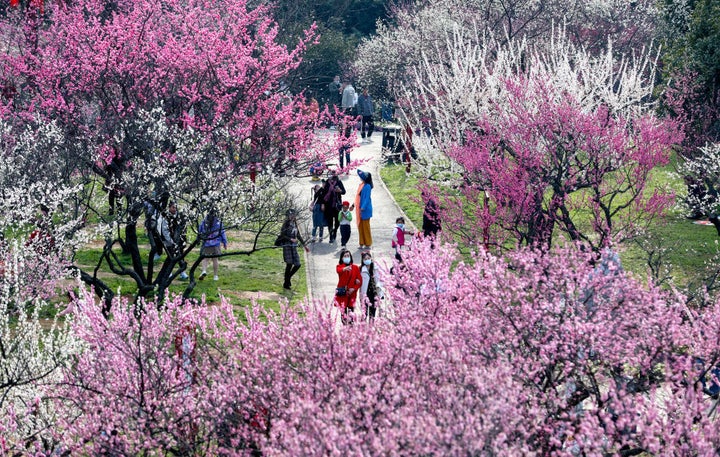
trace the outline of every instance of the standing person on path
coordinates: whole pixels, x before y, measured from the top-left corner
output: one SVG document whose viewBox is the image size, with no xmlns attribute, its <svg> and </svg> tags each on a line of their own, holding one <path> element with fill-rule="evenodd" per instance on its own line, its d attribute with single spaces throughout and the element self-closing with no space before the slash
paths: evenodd
<svg viewBox="0 0 720 457">
<path fill-rule="evenodd" d="M 369 249 L 372 244 L 372 239 L 370 225 L 370 220 L 373 214 L 373 210 L 371 196 L 373 185 L 372 177 L 371 173 L 360 170 L 357 170 L 358 174 L 362 182 L 358 188 L 355 202 L 358 230 L 360 249 Z"/>
<path fill-rule="evenodd" d="M 306 252 L 309 251 L 302 238 L 296 220 L 296 211 L 289 208 L 286 212 L 286 218 L 281 229 L 281 235 L 283 238 L 283 259 L 286 265 L 285 271 L 283 289 L 291 289 L 291 277 L 301 268 L 301 263 L 298 251 L 298 241 L 302 244 Z"/>
<path fill-rule="evenodd" d="M 351 233 L 352 209 L 354 209 L 354 204 L 352 207 L 348 201 L 342 201 L 342 210 L 339 214 L 339 226 L 341 234 L 341 247 L 345 249 L 349 240 Z"/>
<path fill-rule="evenodd" d="M 338 150 L 339 156 L 339 168 L 341 169 L 351 164 L 351 153 L 350 138 L 352 134 L 354 119 L 349 116 L 345 116 L 341 122 L 341 131 L 338 133 L 342 136 L 341 145 Z M 345 174 L 348 174 L 347 170 Z"/>
<path fill-rule="evenodd" d="M 372 257 L 371 252 L 364 252 L 362 255 L 362 262 L 361 271 L 362 283 L 359 295 L 359 300 L 365 307 L 365 316 L 371 321 L 375 318 L 377 310 L 377 301 L 382 298 L 382 294 L 381 290 L 382 284 L 380 280 L 378 272 L 375 268 Z"/>
<path fill-rule="evenodd" d="M 324 195 L 323 192 L 323 186 L 317 183 L 312 189 L 312 201 L 310 207 L 312 214 L 313 225 L 311 242 L 321 241 L 324 236 L 324 228 L 327 224 L 325 220 L 325 216 L 322 209 L 322 204 Z M 319 228 L 319 238 L 315 237 Z"/>
<path fill-rule="evenodd" d="M 352 116 L 354 115 L 356 100 L 356 93 L 354 88 L 349 80 L 346 80 L 342 92 L 342 96 L 341 103 L 343 111 L 346 116 Z"/>
<path fill-rule="evenodd" d="M 353 263 L 353 258 L 351 252 L 344 248 L 340 254 L 338 265 L 336 267 L 336 271 L 338 275 L 338 280 L 334 302 L 334 305 L 341 308 L 341 319 L 344 324 L 352 323 L 352 318 L 358 291 L 362 285 L 362 279 L 359 267 Z"/>
<path fill-rule="evenodd" d="M 328 226 L 329 242 L 331 243 L 335 242 L 339 225 L 339 212 L 342 207 L 341 200 L 341 196 L 346 193 L 345 187 L 336 174 L 333 174 L 325 183 L 322 190 L 323 194 L 321 208 Z"/>
<path fill-rule="evenodd" d="M 220 245 L 222 244 L 223 248 L 227 250 L 227 237 L 221 221 L 218 218 L 215 210 L 211 209 L 201 223 L 199 229 L 199 234 L 202 240 L 201 255 L 206 256 L 212 256 L 214 280 L 219 280 L 218 273 L 219 264 L 217 256 L 221 255 L 221 250 Z M 202 272 L 198 279 L 204 280 L 207 275 L 207 271 L 208 257 L 202 259 Z"/>
<path fill-rule="evenodd" d="M 358 99 L 358 113 L 361 117 L 361 135 L 363 144 L 372 142 L 370 138 L 374 130 L 374 121 L 373 123 L 374 107 L 373 101 L 369 94 L 366 87 Z M 367 129 L 367 135 L 365 134 Z"/>
</svg>

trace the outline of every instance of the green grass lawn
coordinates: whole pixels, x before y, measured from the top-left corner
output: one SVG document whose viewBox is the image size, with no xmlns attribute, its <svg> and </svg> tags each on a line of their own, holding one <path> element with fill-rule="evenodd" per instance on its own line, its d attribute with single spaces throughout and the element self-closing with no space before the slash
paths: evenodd
<svg viewBox="0 0 720 457">
<path fill-rule="evenodd" d="M 387 165 L 380 168 L 380 175 L 393 197 L 415 226 L 419 229 L 422 225 L 423 206 L 421 200 L 421 194 L 418 185 L 419 181 L 416 175 L 412 174 L 406 174 L 404 165 Z"/>
<path fill-rule="evenodd" d="M 281 248 L 259 250 L 249 255 L 241 255 L 219 258 L 219 281 L 212 280 L 212 261 L 208 263 L 208 276 L 202 281 L 198 281 L 190 297 L 198 299 L 204 296 L 209 303 L 219 302 L 221 295 L 238 308 L 242 308 L 250 304 L 253 299 L 267 308 L 276 310 L 280 307 L 279 302 L 286 299 L 291 303 L 301 302 L 307 294 L 306 276 L 304 267 L 293 277 L 293 291 L 288 291 L 282 288 L 285 265 L 283 261 Z M 102 264 L 98 274 L 112 290 L 131 296 L 135 293 L 136 288 L 134 282 L 129 278 L 111 274 L 106 264 Z M 79 251 L 76 256 L 76 264 L 91 273 L 102 253 L 100 248 L 88 247 Z M 245 249 L 248 236 L 235 232 L 228 232 L 229 251 Z M 177 280 L 170 287 L 170 293 L 183 293 L 188 281 Z M 149 248 L 145 236 L 140 234 L 141 256 L 145 262 L 148 257 Z M 199 252 L 192 252 L 187 259 L 189 266 L 198 259 Z M 130 263 L 129 256 L 120 255 L 120 260 Z M 272 240 L 265 240 L 267 246 L 272 246 Z M 196 277 L 198 276 L 202 268 L 198 267 Z"/>
</svg>

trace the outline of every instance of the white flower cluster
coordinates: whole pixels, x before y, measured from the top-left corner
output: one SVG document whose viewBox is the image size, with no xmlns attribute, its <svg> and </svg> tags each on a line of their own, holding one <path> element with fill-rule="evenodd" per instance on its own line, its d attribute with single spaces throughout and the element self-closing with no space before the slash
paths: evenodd
<svg viewBox="0 0 720 457">
<path fill-rule="evenodd" d="M 49 405 L 48 397 L 52 396 L 51 386 L 60 380 L 61 368 L 69 363 L 72 357 L 82 350 L 81 345 L 70 329 L 71 316 L 66 317 L 64 323 L 60 324 L 56 317 L 41 319 L 40 312 L 55 307 L 34 293 L 28 281 L 37 265 L 30 262 L 23 254 L 23 249 L 18 242 L 4 244 L 0 249 L 0 349 L 0 417 L 4 418 L 0 427 L 0 436 L 5 436 L 9 443 L 29 442 L 49 436 L 56 418 L 55 413 Z"/>
</svg>

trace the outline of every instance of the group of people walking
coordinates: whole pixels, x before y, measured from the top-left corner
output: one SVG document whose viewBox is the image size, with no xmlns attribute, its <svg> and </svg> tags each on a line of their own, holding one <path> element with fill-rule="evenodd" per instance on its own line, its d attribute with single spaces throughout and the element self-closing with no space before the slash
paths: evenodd
<svg viewBox="0 0 720 457">
<path fill-rule="evenodd" d="M 311 206 L 313 227 L 311 242 L 319 242 L 323 241 L 325 226 L 328 230 L 328 243 L 335 243 L 337 239 L 337 232 L 340 231 L 342 248 L 346 248 L 350 238 L 352 220 L 356 222 L 358 228 L 360 249 L 369 249 L 372 244 L 372 239 L 370 227 L 370 220 L 373 216 L 372 199 L 373 182 L 371 173 L 361 170 L 357 170 L 358 175 L 361 180 L 354 203 L 342 199 L 347 192 L 344 185 L 336 173 L 332 175 L 322 184 L 313 186 Z"/>
</svg>

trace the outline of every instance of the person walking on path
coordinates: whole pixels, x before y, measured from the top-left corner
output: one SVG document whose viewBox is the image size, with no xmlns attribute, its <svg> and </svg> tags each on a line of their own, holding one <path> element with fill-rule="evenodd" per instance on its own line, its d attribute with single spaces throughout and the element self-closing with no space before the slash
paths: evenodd
<svg viewBox="0 0 720 457">
<path fill-rule="evenodd" d="M 322 190 L 323 194 L 321 208 L 328 226 L 329 242 L 331 243 L 335 242 L 339 225 L 339 212 L 342 207 L 341 200 L 341 196 L 346 193 L 345 187 L 336 174 L 333 174 L 325 183 Z"/>
<path fill-rule="evenodd" d="M 361 117 L 361 135 L 363 144 L 372 142 L 371 137 L 374 130 L 374 124 L 373 120 L 374 110 L 374 106 L 373 101 L 368 92 L 366 87 L 358 99 L 358 113 Z"/>
<path fill-rule="evenodd" d="M 348 201 L 342 201 L 342 210 L 339 214 L 339 225 L 341 236 L 341 247 L 345 249 L 350 237 L 351 233 L 352 209 L 354 209 L 354 204 L 352 207 Z"/>
<path fill-rule="evenodd" d="M 352 253 L 348 249 L 343 249 L 340 254 L 339 261 L 336 270 L 338 277 L 338 281 L 335 295 L 334 304 L 341 309 L 341 320 L 343 324 L 351 324 L 358 292 L 362 284 L 362 279 L 359 267 L 353 263 Z"/>
<path fill-rule="evenodd" d="M 338 150 L 338 159 L 339 167 L 341 170 L 346 167 L 349 167 L 351 162 L 351 137 L 354 123 L 354 119 L 346 115 L 342 120 L 342 130 L 338 133 L 342 136 L 341 140 L 341 144 Z M 348 174 L 347 169 L 345 174 Z"/>
<path fill-rule="evenodd" d="M 291 289 L 292 286 L 291 281 L 292 277 L 301 267 L 300 257 L 298 251 L 298 241 L 302 245 L 307 253 L 309 250 L 300 233 L 296 219 L 296 211 L 289 208 L 286 212 L 286 218 L 281 229 L 281 236 L 283 239 L 283 259 L 286 265 L 285 271 L 283 289 Z"/>
<path fill-rule="evenodd" d="M 369 249 L 372 245 L 372 240 L 370 224 L 370 220 L 373 215 L 373 209 L 371 197 L 371 193 L 373 188 L 372 174 L 358 169 L 358 175 L 362 181 L 358 189 L 355 202 L 360 249 Z"/>
<path fill-rule="evenodd" d="M 221 253 L 220 245 L 222 244 L 223 248 L 227 250 L 227 237 L 221 221 L 218 218 L 215 210 L 210 210 L 207 216 L 201 223 L 199 229 L 199 234 L 202 240 L 201 255 L 212 257 L 214 280 L 218 281 L 218 270 L 219 266 L 218 257 Z M 207 275 L 207 266 L 209 257 L 205 257 L 202 261 L 202 272 L 198 279 L 204 280 Z"/>
<path fill-rule="evenodd" d="M 382 284 L 377 270 L 373 262 L 372 256 L 370 252 L 364 252 L 362 255 L 362 260 L 361 273 L 362 283 L 359 294 L 359 302 L 365 306 L 365 315 L 368 320 L 372 321 L 376 316 L 378 300 L 382 299 Z"/>
</svg>

